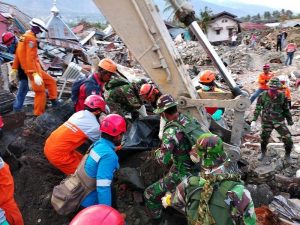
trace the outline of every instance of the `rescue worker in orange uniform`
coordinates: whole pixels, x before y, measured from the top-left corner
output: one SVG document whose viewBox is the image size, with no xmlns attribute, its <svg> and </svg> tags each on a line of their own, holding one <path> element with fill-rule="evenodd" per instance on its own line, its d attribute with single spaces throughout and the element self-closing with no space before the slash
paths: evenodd
<svg viewBox="0 0 300 225">
<path fill-rule="evenodd" d="M 9 166 L 5 163 L 1 157 L 0 158 L 0 207 L 5 213 L 6 220 L 8 221 L 9 225 L 24 225 L 23 219 L 20 211 L 15 201 L 14 196 L 14 181 L 12 176 L 10 172 Z"/>
<path fill-rule="evenodd" d="M 51 100 L 53 108 L 58 105 L 57 96 L 57 88 L 55 79 L 45 72 L 41 67 L 38 56 L 38 46 L 37 35 L 43 31 L 47 31 L 45 24 L 41 19 L 34 18 L 30 21 L 31 29 L 32 30 L 28 30 L 25 34 L 21 36 L 16 51 L 14 62 L 11 68 L 16 71 L 20 66 L 25 72 L 30 81 L 32 89 L 35 93 L 34 104 L 34 115 L 39 116 L 45 112 L 46 102 L 46 88 L 48 91 L 49 99 Z"/>
<path fill-rule="evenodd" d="M 80 146 L 89 139 L 90 141 L 94 142 L 100 139 L 101 134 L 99 130 L 100 128 L 98 119 L 101 113 L 105 111 L 106 104 L 102 97 L 98 95 L 91 95 L 84 101 L 85 110 L 80 111 L 75 113 L 63 124 L 54 131 L 51 134 L 46 141 L 44 149 L 44 154 L 51 164 L 60 170 L 67 175 L 73 174 L 78 166 L 83 156 L 83 155 L 75 150 Z"/>
<path fill-rule="evenodd" d="M 284 92 L 286 97 L 288 100 L 290 110 L 292 106 L 291 101 L 291 91 L 288 85 L 288 79 L 285 75 L 282 75 L 278 76 L 278 77 L 282 85 L 282 88 L 281 86 L 280 90 L 283 94 Z"/>
<path fill-rule="evenodd" d="M 264 91 L 269 89 L 268 85 L 267 84 L 269 81 L 274 75 L 271 71 L 270 73 L 270 66 L 269 64 L 265 64 L 263 67 L 263 73 L 260 74 L 258 78 L 259 88 L 254 92 L 250 98 L 251 103 L 253 103 L 256 98 Z"/>
<path fill-rule="evenodd" d="M 214 72 L 210 70 L 205 70 L 200 74 L 199 81 L 201 89 L 198 90 L 198 92 L 223 92 L 222 90 L 216 87 L 215 81 L 216 77 Z M 224 108 L 210 107 L 206 107 L 205 110 L 206 108 L 207 113 L 209 113 L 215 121 L 219 121 L 221 119 L 224 112 Z"/>
</svg>

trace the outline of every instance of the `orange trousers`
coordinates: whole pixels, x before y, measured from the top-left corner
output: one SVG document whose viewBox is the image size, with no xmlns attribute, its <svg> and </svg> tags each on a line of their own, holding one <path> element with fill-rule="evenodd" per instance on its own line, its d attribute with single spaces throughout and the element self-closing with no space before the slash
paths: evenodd
<svg viewBox="0 0 300 225">
<path fill-rule="evenodd" d="M 34 83 L 34 80 L 32 75 L 28 76 L 30 80 L 32 88 L 35 93 L 34 104 L 34 115 L 38 116 L 43 114 L 45 112 L 46 104 L 46 89 L 48 90 L 49 100 L 53 100 L 57 99 L 57 91 L 56 80 L 44 71 L 41 69 L 40 71 L 39 69 L 39 74 L 43 80 L 43 84 L 39 86 Z"/>
<path fill-rule="evenodd" d="M 61 153 L 59 157 L 55 157 L 52 153 L 50 148 L 45 146 L 44 151 L 44 153 L 46 157 L 52 165 L 64 173 L 64 174 L 69 175 L 73 174 L 76 170 L 83 157 L 83 155 L 82 154 L 75 150 L 63 153 Z"/>
<path fill-rule="evenodd" d="M 0 169 L 0 208 L 4 209 L 5 215 L 7 220 L 10 225 L 24 225 L 23 219 L 19 209 L 14 199 L 14 183 L 13 178 L 10 172 L 9 167 L 6 163 L 4 167 Z"/>
</svg>

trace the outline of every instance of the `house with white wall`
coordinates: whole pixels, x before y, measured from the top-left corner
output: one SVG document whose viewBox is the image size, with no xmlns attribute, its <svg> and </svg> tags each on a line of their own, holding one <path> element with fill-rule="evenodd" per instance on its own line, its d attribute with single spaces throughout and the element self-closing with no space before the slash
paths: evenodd
<svg viewBox="0 0 300 225">
<path fill-rule="evenodd" d="M 208 23 L 207 31 L 207 35 L 208 39 L 211 43 L 216 42 L 229 41 L 231 36 L 233 32 L 237 32 L 236 33 L 240 32 L 240 27 L 239 25 L 240 21 L 235 17 L 238 17 L 234 15 L 225 11 L 222 12 L 214 15 L 213 15 L 209 24 Z"/>
</svg>

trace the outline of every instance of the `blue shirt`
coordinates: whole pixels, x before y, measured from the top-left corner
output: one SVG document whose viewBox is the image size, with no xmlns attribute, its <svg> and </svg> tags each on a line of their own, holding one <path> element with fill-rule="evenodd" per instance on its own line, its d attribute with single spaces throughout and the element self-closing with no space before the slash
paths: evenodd
<svg viewBox="0 0 300 225">
<path fill-rule="evenodd" d="M 115 145 L 110 141 L 104 138 L 102 138 L 96 142 L 95 142 L 94 146 L 91 150 L 87 159 L 84 167 L 85 171 L 89 177 L 96 179 L 96 190 L 92 192 L 85 198 L 81 204 L 84 208 L 92 205 L 100 204 L 104 204 L 110 206 L 111 206 L 111 185 L 113 177 L 115 170 L 119 169 L 118 157 L 115 152 Z"/>
</svg>

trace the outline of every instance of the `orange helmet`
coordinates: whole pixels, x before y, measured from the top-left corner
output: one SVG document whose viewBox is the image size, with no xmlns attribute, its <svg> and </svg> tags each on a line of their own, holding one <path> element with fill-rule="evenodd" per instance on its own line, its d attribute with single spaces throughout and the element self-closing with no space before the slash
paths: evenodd
<svg viewBox="0 0 300 225">
<path fill-rule="evenodd" d="M 147 83 L 145 84 L 143 84 L 140 89 L 139 95 L 142 95 L 147 97 L 148 99 L 151 95 L 152 96 L 153 93 L 156 88 L 154 85 Z"/>
<path fill-rule="evenodd" d="M 214 72 L 213 72 L 210 70 L 206 70 L 204 71 L 200 74 L 199 81 L 199 82 L 203 84 L 207 84 L 211 83 L 215 80 L 215 76 Z"/>
<path fill-rule="evenodd" d="M 99 64 L 97 65 L 101 68 L 112 73 L 116 73 L 117 69 L 117 66 L 115 62 L 108 58 L 103 58 L 105 59 L 100 60 Z"/>
</svg>

